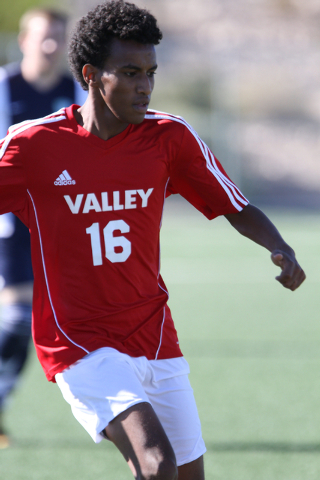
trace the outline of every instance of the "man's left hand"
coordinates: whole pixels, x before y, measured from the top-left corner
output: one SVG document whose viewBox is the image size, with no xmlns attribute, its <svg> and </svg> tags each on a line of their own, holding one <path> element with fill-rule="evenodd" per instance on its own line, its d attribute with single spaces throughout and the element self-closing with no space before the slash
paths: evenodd
<svg viewBox="0 0 320 480">
<path fill-rule="evenodd" d="M 306 275 L 296 260 L 295 256 L 289 254 L 279 250 L 276 250 L 271 253 L 271 258 L 274 264 L 280 267 L 282 271 L 276 278 L 284 287 L 289 289 L 293 291 L 297 289 L 302 283 L 306 279 Z"/>
</svg>

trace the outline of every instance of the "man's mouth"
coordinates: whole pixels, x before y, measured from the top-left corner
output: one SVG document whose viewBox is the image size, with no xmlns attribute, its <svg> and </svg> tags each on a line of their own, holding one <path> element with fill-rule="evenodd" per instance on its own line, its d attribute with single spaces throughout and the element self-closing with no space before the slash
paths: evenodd
<svg viewBox="0 0 320 480">
<path fill-rule="evenodd" d="M 144 113 L 146 112 L 148 108 L 149 102 L 148 100 L 142 100 L 142 101 L 134 103 L 133 106 L 135 110 L 139 112 Z"/>
</svg>

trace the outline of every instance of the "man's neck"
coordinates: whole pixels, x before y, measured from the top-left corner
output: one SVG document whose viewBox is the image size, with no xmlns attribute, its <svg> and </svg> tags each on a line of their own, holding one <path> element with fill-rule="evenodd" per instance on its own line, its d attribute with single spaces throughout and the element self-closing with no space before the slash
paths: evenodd
<svg viewBox="0 0 320 480">
<path fill-rule="evenodd" d="M 105 105 L 98 104 L 94 101 L 90 92 L 84 105 L 74 112 L 75 119 L 84 129 L 104 140 L 107 140 L 117 135 L 126 129 L 128 125 L 127 123 L 123 123 L 116 119 L 113 114 Z"/>
</svg>

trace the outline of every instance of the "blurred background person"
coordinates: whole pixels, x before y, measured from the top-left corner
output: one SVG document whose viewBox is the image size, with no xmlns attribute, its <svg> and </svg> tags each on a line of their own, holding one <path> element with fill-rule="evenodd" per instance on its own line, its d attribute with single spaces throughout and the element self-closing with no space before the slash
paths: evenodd
<svg viewBox="0 0 320 480">
<path fill-rule="evenodd" d="M 5 136 L 10 125 L 45 116 L 73 103 L 83 104 L 86 94 L 66 70 L 65 63 L 66 34 L 68 20 L 65 15 L 52 9 L 36 8 L 25 13 L 21 19 L 18 40 L 23 57 L 21 63 L 13 63 L 0 68 L 0 139 Z M 26 362 L 31 334 L 31 313 L 33 278 L 31 262 L 29 230 L 12 213 L 0 216 L 0 386 L 0 448 L 8 447 L 10 443 L 3 424 L 3 412 L 8 395 L 13 389 Z"/>
</svg>

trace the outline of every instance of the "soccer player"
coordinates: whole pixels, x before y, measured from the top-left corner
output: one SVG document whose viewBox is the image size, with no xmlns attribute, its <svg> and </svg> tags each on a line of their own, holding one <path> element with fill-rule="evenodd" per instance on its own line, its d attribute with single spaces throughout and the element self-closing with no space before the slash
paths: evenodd
<svg viewBox="0 0 320 480">
<path fill-rule="evenodd" d="M 189 367 L 180 350 L 177 335 L 167 302 L 168 292 L 159 271 L 159 234 L 165 197 L 178 192 L 209 219 L 223 214 L 239 232 L 269 250 L 274 263 L 282 268 L 278 281 L 291 290 L 297 289 L 306 277 L 292 251 L 266 216 L 248 202 L 198 135 L 182 118 L 148 109 L 157 67 L 155 47 L 163 37 L 151 13 L 126 2 L 116 0 L 97 6 L 78 22 L 69 45 L 70 64 L 75 77 L 88 93 L 88 98 L 82 107 L 74 105 L 43 118 L 13 126 L 2 143 L 0 154 L 0 213 L 12 211 L 30 228 L 34 281 L 33 314 L 33 335 L 38 356 L 48 379 L 57 382 L 74 415 L 97 443 L 105 437 L 115 444 L 126 460 L 135 478 L 166 480 L 204 480 L 203 457 L 205 450 L 198 413 L 188 379 Z"/>
<path fill-rule="evenodd" d="M 25 120 L 39 118 L 72 103 L 83 104 L 87 95 L 71 75 L 66 74 L 63 59 L 65 55 L 67 18 L 59 12 L 43 8 L 37 8 L 26 12 L 21 19 L 20 24 L 19 44 L 23 55 L 22 62 L 8 65 L 0 68 L 0 139 L 5 136 L 9 126 Z M 7 397 L 16 384 L 26 361 L 31 334 L 31 319 L 32 285 L 33 279 L 30 250 L 30 236 L 27 228 L 12 212 L 0 216 L 0 301 L 1 305 L 0 336 L 0 449 L 9 446 L 9 439 L 5 432 L 3 422 L 3 413 Z"/>
</svg>

